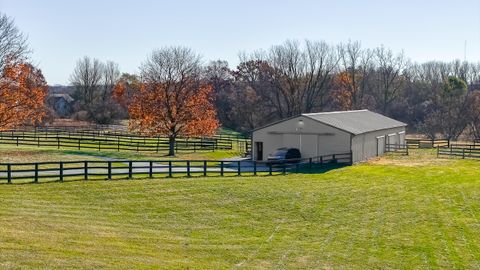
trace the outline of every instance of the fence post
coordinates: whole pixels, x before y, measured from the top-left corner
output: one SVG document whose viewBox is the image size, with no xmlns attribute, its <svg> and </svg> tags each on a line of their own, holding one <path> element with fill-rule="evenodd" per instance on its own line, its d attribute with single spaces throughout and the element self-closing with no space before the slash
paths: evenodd
<svg viewBox="0 0 480 270">
<path fill-rule="evenodd" d="M 108 161 L 108 180 L 111 180 L 112 178 L 112 162 L 110 161 Z"/>
<path fill-rule="evenodd" d="M 204 160 L 204 165 L 203 163 L 204 171 L 203 175 L 206 177 L 207 175 L 207 160 Z"/>
<path fill-rule="evenodd" d="M 462 158 L 465 159 L 465 148 L 462 148 Z"/>
<path fill-rule="evenodd" d="M 149 164 L 149 178 L 153 178 L 153 161 L 150 161 Z"/>
<path fill-rule="evenodd" d="M 60 139 L 57 135 L 57 149 L 60 149 Z"/>
<path fill-rule="evenodd" d="M 8 164 L 7 167 L 7 181 L 10 185 L 11 184 L 12 176 L 11 168 L 11 164 Z"/>
<path fill-rule="evenodd" d="M 309 171 L 313 170 L 312 169 L 312 163 L 313 165 L 312 160 L 312 159 L 310 156 L 309 161 Z"/>
<path fill-rule="evenodd" d="M 59 167 L 60 181 L 63 182 L 64 175 L 64 171 L 62 170 L 64 170 L 63 166 L 64 168 L 63 164 L 64 165 L 62 161 L 60 161 Z"/>
<path fill-rule="evenodd" d="M 37 183 L 38 183 L 38 163 L 35 163 L 35 167 L 34 182 Z"/>
<path fill-rule="evenodd" d="M 254 176 L 258 175 L 257 174 L 257 162 L 255 161 L 253 161 L 253 164 Z"/>
<path fill-rule="evenodd" d="M 323 165 L 323 156 L 320 156 L 320 165 Z"/>
<path fill-rule="evenodd" d="M 288 165 L 284 164 L 283 163 L 282 170 L 282 174 L 285 175 L 286 173 L 286 166 Z"/>
<path fill-rule="evenodd" d="M 237 175 L 240 176 L 241 174 L 241 162 L 239 161 L 237 161 L 237 167 L 238 165 L 237 171 Z"/>
<path fill-rule="evenodd" d="M 439 156 L 439 151 L 440 147 L 437 147 L 437 159 Z M 407 147 L 407 149 L 408 149 L 408 148 Z"/>
<path fill-rule="evenodd" d="M 78 139 L 78 150 L 80 150 L 81 146 L 81 139 L 82 138 Z"/>
<path fill-rule="evenodd" d="M 190 161 L 189 160 L 185 163 L 187 163 L 187 177 L 191 177 L 190 170 Z"/>
<path fill-rule="evenodd" d="M 224 161 L 220 161 L 221 176 L 224 176 Z"/>
<path fill-rule="evenodd" d="M 133 162 L 131 161 L 129 161 L 129 168 L 128 177 L 129 179 L 133 178 Z"/>
<path fill-rule="evenodd" d="M 85 161 L 84 164 L 84 180 L 88 180 L 88 161 Z"/>
<path fill-rule="evenodd" d="M 17 135 L 16 140 L 16 146 L 20 145 L 19 144 L 19 138 Z"/>
<path fill-rule="evenodd" d="M 272 173 L 272 164 L 270 163 L 268 164 L 269 168 L 269 174 L 271 177 Z"/>
<path fill-rule="evenodd" d="M 169 166 L 169 172 L 168 173 L 170 174 L 168 174 L 171 179 L 172 175 L 172 161 L 170 161 L 168 162 Z"/>
</svg>

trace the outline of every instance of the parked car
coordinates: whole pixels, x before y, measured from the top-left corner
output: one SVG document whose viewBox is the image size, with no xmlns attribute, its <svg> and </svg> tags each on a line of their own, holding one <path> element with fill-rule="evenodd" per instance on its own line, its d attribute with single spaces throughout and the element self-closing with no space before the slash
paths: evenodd
<svg viewBox="0 0 480 270">
<path fill-rule="evenodd" d="M 278 163 L 295 162 L 299 162 L 301 158 L 301 154 L 299 150 L 300 149 L 292 148 L 280 148 L 273 152 L 274 153 L 268 155 L 267 160 L 268 162 L 273 163 Z"/>
</svg>

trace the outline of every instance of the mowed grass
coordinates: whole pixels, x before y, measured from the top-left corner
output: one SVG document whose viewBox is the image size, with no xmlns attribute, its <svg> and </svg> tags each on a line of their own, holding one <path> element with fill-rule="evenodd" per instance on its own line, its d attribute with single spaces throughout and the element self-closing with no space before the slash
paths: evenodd
<svg viewBox="0 0 480 270">
<path fill-rule="evenodd" d="M 362 164 L 329 171 L 322 174 L 294 174 L 271 177 L 229 177 L 108 181 L 76 181 L 72 182 L 22 185 L 0 185 L 0 268 L 64 268 L 93 269 L 101 268 L 118 269 L 144 268 L 195 269 L 307 269 L 480 269 L 480 161 L 464 160 L 436 159 L 433 151 L 412 151 L 409 157 L 390 156 Z"/>
<path fill-rule="evenodd" d="M 19 163 L 34 162 L 57 161 L 71 161 L 94 160 L 102 160 L 102 157 L 107 158 L 138 160 L 215 160 L 240 156 L 243 154 L 236 149 L 230 150 L 226 150 L 187 152 L 178 152 L 175 157 L 166 156 L 165 153 L 146 152 L 126 151 L 107 151 L 85 150 L 77 150 L 59 149 L 44 147 L 39 148 L 30 146 L 21 146 L 1 145 L 0 143 L 0 163 Z"/>
</svg>

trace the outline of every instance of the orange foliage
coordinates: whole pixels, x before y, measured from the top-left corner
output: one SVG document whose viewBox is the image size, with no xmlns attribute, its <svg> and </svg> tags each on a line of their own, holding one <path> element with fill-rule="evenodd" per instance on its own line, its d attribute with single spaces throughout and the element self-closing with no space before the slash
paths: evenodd
<svg viewBox="0 0 480 270">
<path fill-rule="evenodd" d="M 46 110 L 44 105 L 47 94 L 48 88 L 44 78 L 40 70 L 27 63 L 8 63 L 2 72 L 0 80 L 0 129 L 6 129 L 25 124 L 34 124 L 40 122 L 46 114 Z"/>
<path fill-rule="evenodd" d="M 118 82 L 114 87 L 112 92 L 112 96 L 114 100 L 122 106 L 122 107 L 127 108 L 132 99 L 134 94 L 138 92 L 141 86 L 141 84 L 136 76 L 128 74 L 123 74 Z"/>
<path fill-rule="evenodd" d="M 130 129 L 150 135 L 167 135 L 174 138 L 179 135 L 186 136 L 206 136 L 215 134 L 219 126 L 212 98 L 212 87 L 208 85 L 202 85 L 198 86 L 190 85 L 173 89 L 164 84 L 154 83 L 141 84 L 139 91 L 133 95 L 128 105 L 129 113 L 131 118 L 130 125 Z M 123 91 L 121 85 L 117 91 L 120 93 Z"/>
<path fill-rule="evenodd" d="M 112 98 L 123 107 L 127 107 L 127 96 L 126 85 L 123 83 L 117 83 L 114 87 L 112 93 Z"/>
<path fill-rule="evenodd" d="M 343 72 L 334 77 L 333 83 L 335 88 L 332 94 L 333 98 L 340 108 L 343 110 L 353 109 L 353 100 L 355 93 L 356 89 L 352 88 L 352 78 L 347 72 Z"/>
</svg>

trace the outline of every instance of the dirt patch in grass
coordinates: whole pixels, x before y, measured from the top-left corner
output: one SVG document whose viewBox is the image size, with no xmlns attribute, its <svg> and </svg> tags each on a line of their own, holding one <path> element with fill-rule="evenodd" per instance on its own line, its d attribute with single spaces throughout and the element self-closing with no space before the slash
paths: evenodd
<svg viewBox="0 0 480 270">
<path fill-rule="evenodd" d="M 391 153 L 381 157 L 374 158 L 368 161 L 369 164 L 378 165 L 388 165 L 409 167 L 428 166 L 442 166 L 450 164 L 456 161 L 455 159 L 447 158 L 437 158 L 435 150 L 428 150 L 422 149 L 420 150 L 410 150 L 408 156 L 397 154 Z"/>
<path fill-rule="evenodd" d="M 96 158 L 86 158 L 85 156 L 77 155 L 64 154 L 60 152 L 35 150 L 17 149 L 10 149 L 0 148 L 0 163 L 9 163 L 7 162 L 18 163 L 43 162 L 48 161 L 75 161 L 89 159 L 98 159 Z"/>
</svg>

